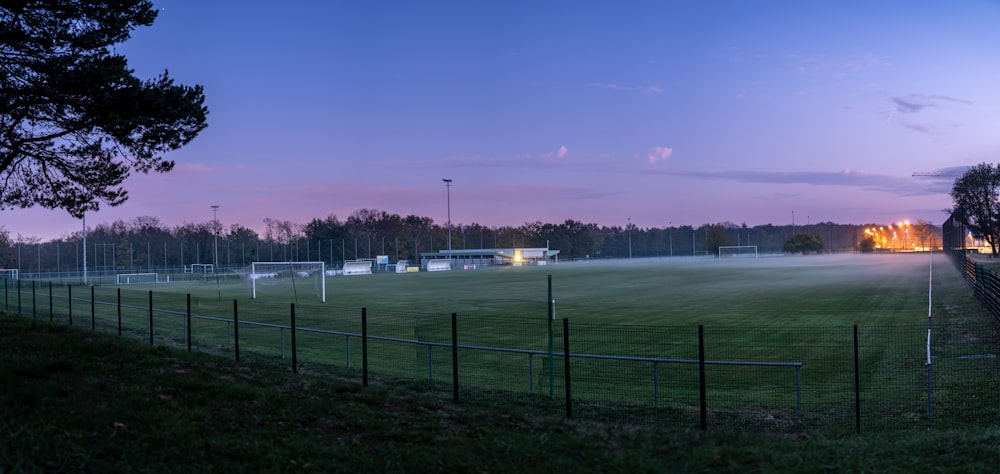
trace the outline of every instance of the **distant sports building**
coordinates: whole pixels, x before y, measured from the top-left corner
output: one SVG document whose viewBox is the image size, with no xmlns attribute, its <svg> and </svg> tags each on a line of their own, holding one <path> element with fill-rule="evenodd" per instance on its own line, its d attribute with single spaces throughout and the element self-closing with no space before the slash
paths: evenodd
<svg viewBox="0 0 1000 474">
<path fill-rule="evenodd" d="M 421 253 L 421 267 L 427 270 L 429 261 L 451 260 L 450 269 L 473 268 L 487 266 L 498 266 L 509 265 L 513 266 L 530 265 L 544 265 L 550 262 L 554 263 L 558 262 L 559 250 L 544 248 L 507 248 L 503 249 L 455 249 Z"/>
</svg>

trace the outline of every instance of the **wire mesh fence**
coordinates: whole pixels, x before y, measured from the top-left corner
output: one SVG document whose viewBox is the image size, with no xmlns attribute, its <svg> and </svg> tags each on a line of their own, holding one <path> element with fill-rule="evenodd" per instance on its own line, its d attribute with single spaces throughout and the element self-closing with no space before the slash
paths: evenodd
<svg viewBox="0 0 1000 474">
<path fill-rule="evenodd" d="M 990 422 L 1000 419 L 1000 365 L 995 355 L 1000 344 L 992 321 L 972 318 L 946 319 L 931 325 L 797 327 L 651 326 L 585 323 L 524 316 L 373 311 L 324 305 L 256 303 L 107 287 L 7 283 L 4 289 L 5 311 L 121 335 L 161 345 L 292 365 L 293 369 L 320 372 L 335 368 L 367 381 L 416 383 L 471 403 L 489 404 L 499 410 L 540 410 L 607 422 L 783 432 L 821 431 L 834 433 Z M 929 361 L 927 351 L 929 330 L 937 334 Z"/>
</svg>

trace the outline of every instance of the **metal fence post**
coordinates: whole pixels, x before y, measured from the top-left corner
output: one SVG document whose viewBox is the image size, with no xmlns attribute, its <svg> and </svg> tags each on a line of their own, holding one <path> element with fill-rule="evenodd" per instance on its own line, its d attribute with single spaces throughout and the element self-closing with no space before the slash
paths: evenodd
<svg viewBox="0 0 1000 474">
<path fill-rule="evenodd" d="M 32 319 L 36 319 L 36 281 L 32 279 L 32 309 L 33 307 L 32 315 Z"/>
<path fill-rule="evenodd" d="M 704 341 L 704 325 L 698 325 L 698 346 L 699 368 L 699 393 L 700 415 L 700 428 L 703 430 L 707 429 L 707 411 L 706 388 L 706 381 Z"/>
<path fill-rule="evenodd" d="M 548 297 L 547 306 L 548 310 L 547 315 L 548 341 L 548 356 L 550 391 L 550 398 L 554 398 L 554 364 L 553 341 L 554 308 L 552 294 L 552 276 L 548 274 Z"/>
<path fill-rule="evenodd" d="M 659 380 L 658 365 L 656 361 L 652 362 L 653 370 L 653 386 L 654 404 L 654 408 L 659 408 Z"/>
<path fill-rule="evenodd" d="M 149 340 L 150 346 L 154 345 L 153 319 L 153 291 L 149 289 L 148 294 L 148 318 Z"/>
<path fill-rule="evenodd" d="M 70 326 L 74 325 L 73 324 L 73 318 L 72 303 L 73 299 L 72 294 L 72 285 L 67 285 L 68 297 L 67 296 L 68 306 L 68 321 Z"/>
<path fill-rule="evenodd" d="M 367 344 L 368 340 L 367 333 L 367 308 L 363 306 L 361 315 L 362 333 L 362 370 L 363 386 L 368 387 L 368 351 Z"/>
<path fill-rule="evenodd" d="M 855 417 L 856 433 L 860 435 L 861 429 L 861 410 L 860 387 L 860 375 L 859 352 L 859 348 L 858 325 L 853 325 L 854 347 L 854 374 L 855 396 Z"/>
<path fill-rule="evenodd" d="M 186 337 L 187 349 L 190 353 L 192 349 L 192 342 L 191 311 L 191 294 L 187 292 L 186 301 Z"/>
<path fill-rule="evenodd" d="M 91 294 L 91 319 L 92 325 L 91 329 L 94 330 L 96 329 L 96 313 L 95 290 L 95 286 L 90 286 Z"/>
<path fill-rule="evenodd" d="M 238 320 L 238 304 L 236 298 L 233 301 L 233 327 L 234 343 L 233 347 L 235 356 L 235 361 L 239 362 L 239 338 L 238 329 L 239 325 Z"/>
<path fill-rule="evenodd" d="M 121 288 L 117 288 L 117 305 L 116 303 L 117 310 L 118 334 L 120 337 L 122 334 L 122 317 L 121 306 L 122 308 L 121 299 Z"/>
<path fill-rule="evenodd" d="M 49 293 L 48 291 L 49 299 L 50 319 L 50 323 L 54 319 L 53 296 L 52 282 L 50 281 L 49 280 L 48 285 Z"/>
<path fill-rule="evenodd" d="M 452 312 L 451 317 L 452 366 L 453 374 L 452 378 L 453 380 L 453 398 L 455 402 L 459 401 L 459 385 L 458 366 L 459 368 L 458 357 L 457 330 L 457 314 Z"/>
<path fill-rule="evenodd" d="M 566 415 L 567 419 L 572 418 L 571 376 L 570 365 L 570 347 L 569 343 L 570 339 L 569 332 L 569 323 L 568 318 L 563 318 L 563 334 L 564 356 L 564 367 L 566 410 Z"/>
<path fill-rule="evenodd" d="M 290 320 L 291 342 L 292 372 L 297 374 L 297 356 L 296 333 L 295 304 L 296 303 L 290 303 Z"/>
</svg>

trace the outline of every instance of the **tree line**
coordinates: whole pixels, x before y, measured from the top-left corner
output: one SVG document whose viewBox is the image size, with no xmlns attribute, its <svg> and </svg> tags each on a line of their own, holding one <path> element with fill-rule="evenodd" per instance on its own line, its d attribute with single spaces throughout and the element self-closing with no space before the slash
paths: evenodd
<svg viewBox="0 0 1000 474">
<path fill-rule="evenodd" d="M 87 265 L 90 270 L 119 272 L 150 271 L 211 263 L 223 268 L 239 268 L 255 261 L 323 261 L 338 267 L 345 261 L 387 255 L 391 261 L 404 260 L 417 263 L 421 253 L 446 250 L 449 228 L 428 217 L 413 215 L 404 216 L 375 209 L 360 209 L 342 219 L 333 214 L 303 224 L 265 217 L 261 233 L 239 223 L 226 226 L 215 220 L 169 227 L 150 215 L 100 224 L 87 230 Z M 569 219 L 561 223 L 529 222 L 519 226 L 488 226 L 476 223 L 451 225 L 451 249 L 477 249 L 546 247 L 558 250 L 562 260 L 716 255 L 720 246 L 755 245 L 760 253 L 797 252 L 842 252 L 863 250 L 867 241 L 865 230 L 871 226 L 822 222 L 806 225 L 756 225 L 721 223 L 641 228 L 630 223 L 624 226 L 606 226 Z M 0 227 L 0 268 L 18 268 L 22 273 L 75 271 L 83 266 L 83 230 L 47 242 L 35 237 L 12 236 L 6 228 Z M 886 248 L 939 245 L 936 229 L 926 223 L 922 231 L 915 225 L 908 244 L 897 239 L 880 243 Z M 789 242 L 817 242 L 821 247 L 787 248 Z M 808 239 L 789 239 L 806 234 Z"/>
</svg>

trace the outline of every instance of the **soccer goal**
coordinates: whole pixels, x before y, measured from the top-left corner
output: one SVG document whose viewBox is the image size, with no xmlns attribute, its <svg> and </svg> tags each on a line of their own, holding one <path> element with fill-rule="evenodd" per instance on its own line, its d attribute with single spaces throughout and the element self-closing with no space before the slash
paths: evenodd
<svg viewBox="0 0 1000 474">
<path fill-rule="evenodd" d="M 187 268 L 185 270 L 186 273 L 191 273 L 210 274 L 214 273 L 214 264 L 192 264 Z"/>
<path fill-rule="evenodd" d="M 0 269 L 0 279 L 9 279 L 14 280 L 18 279 L 18 269 Z"/>
<path fill-rule="evenodd" d="M 245 282 L 252 298 L 256 299 L 260 296 L 276 296 L 291 295 L 297 303 L 299 294 L 305 295 L 312 291 L 321 302 L 326 302 L 325 271 L 325 262 L 255 262 L 238 272 Z"/>
<path fill-rule="evenodd" d="M 758 255 L 757 246 L 719 246 L 719 258 L 731 258 L 736 257 L 757 259 Z"/>
<path fill-rule="evenodd" d="M 129 274 L 116 274 L 116 285 L 142 284 L 152 284 L 159 283 L 160 281 L 157 273 L 133 273 Z"/>
</svg>

